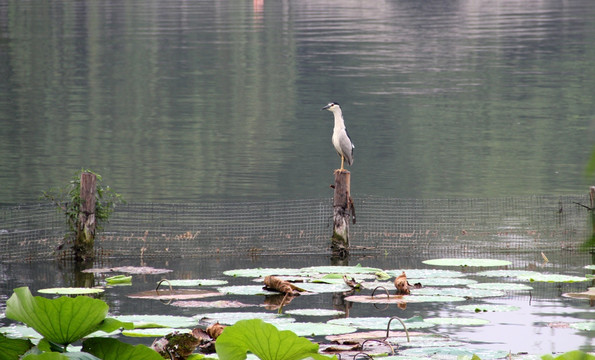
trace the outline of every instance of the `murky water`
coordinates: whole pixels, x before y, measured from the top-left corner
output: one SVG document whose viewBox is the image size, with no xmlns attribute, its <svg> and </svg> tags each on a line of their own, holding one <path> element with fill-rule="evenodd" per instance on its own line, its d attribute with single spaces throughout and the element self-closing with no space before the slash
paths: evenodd
<svg viewBox="0 0 595 360">
<path fill-rule="evenodd" d="M 402 310 L 395 305 L 385 306 L 346 302 L 350 317 L 360 317 L 364 316 L 409 318 L 414 316 L 431 317 L 470 317 L 488 320 L 489 324 L 481 326 L 441 326 L 420 330 L 429 334 L 437 334 L 466 343 L 466 348 L 510 351 L 514 353 L 525 352 L 538 355 L 548 353 L 574 350 L 595 351 L 592 333 L 569 328 L 570 323 L 593 320 L 593 308 L 588 301 L 562 297 L 563 292 L 584 292 L 591 283 L 533 283 L 529 284 L 534 290 L 509 292 L 505 296 L 469 299 L 464 302 L 448 303 L 412 303 Z M 227 299 L 240 301 L 255 306 L 238 310 L 229 309 L 181 308 L 155 300 L 129 299 L 127 295 L 154 289 L 158 281 L 164 277 L 171 279 L 188 279 L 207 278 L 228 280 L 230 285 L 243 284 L 257 284 L 249 278 L 233 278 L 222 274 L 224 270 L 260 267 L 274 267 L 297 268 L 331 264 L 326 256 L 309 256 L 243 258 L 227 257 L 178 261 L 173 259 L 142 262 L 137 259 L 115 259 L 97 263 L 95 267 L 131 265 L 171 269 L 171 273 L 164 275 L 133 275 L 132 286 L 107 288 L 101 298 L 109 304 L 111 315 L 150 314 L 192 316 L 211 312 L 228 311 L 254 311 L 277 312 L 260 308 L 264 300 L 264 296 L 231 296 L 212 298 L 212 300 Z M 85 286 L 102 283 L 100 276 L 78 273 L 69 265 L 46 262 L 31 264 L 8 264 L 0 265 L 2 280 L 0 288 L 0 299 L 8 299 L 14 287 L 29 286 L 34 291 L 41 288 L 60 286 Z M 585 253 L 548 252 L 550 263 L 543 265 L 543 260 L 538 253 L 521 255 L 502 254 L 497 258 L 510 260 L 514 264 L 508 268 L 582 276 L 588 271 L 582 267 L 593 262 L 590 256 Z M 422 264 L 423 257 L 412 255 L 404 257 L 354 258 L 348 264 L 394 269 L 437 268 Z M 285 309 L 317 308 L 328 309 L 337 308 L 341 294 L 319 294 L 296 297 Z M 468 313 L 457 310 L 456 305 L 469 305 L 493 304 L 518 306 L 520 310 L 509 312 Z M 476 269 L 444 268 L 466 272 L 466 277 L 481 282 L 520 282 L 509 279 L 480 277 L 472 274 L 488 268 Z M 331 318 L 296 316 L 297 320 L 323 322 Z M 151 344 L 152 339 L 124 338 L 126 342 Z M 0 318 L 0 325 L 7 324 L 9 320 Z M 0 307 L 0 313 L 5 305 L 2 300 Z"/>
<path fill-rule="evenodd" d="M 595 8 L 590 0 L 564 2 L 508 0 L 504 1 L 429 1 L 399 0 L 364 2 L 357 0 L 331 1 L 64 1 L 60 2 L 1 0 L 0 9 L 0 202 L 35 201 L 43 190 L 63 184 L 82 166 L 104 175 L 104 181 L 132 202 L 295 198 L 329 196 L 328 184 L 339 161 L 331 144 L 332 116 L 319 109 L 332 99 L 342 104 L 349 131 L 356 145 L 352 179 L 352 194 L 418 198 L 485 197 L 535 194 L 584 193 L 589 182 L 583 175 L 595 139 L 595 78 L 592 63 L 595 47 Z"/>
</svg>

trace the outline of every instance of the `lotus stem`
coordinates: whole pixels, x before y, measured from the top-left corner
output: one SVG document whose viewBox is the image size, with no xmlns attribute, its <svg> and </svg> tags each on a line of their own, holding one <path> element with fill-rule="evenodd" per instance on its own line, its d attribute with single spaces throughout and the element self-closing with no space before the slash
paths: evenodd
<svg viewBox="0 0 595 360">
<path fill-rule="evenodd" d="M 408 330 L 405 324 L 399 317 L 395 316 L 394 316 L 390 318 L 390 319 L 387 326 L 387 333 L 386 338 L 390 337 L 389 336 L 390 330 L 390 325 L 393 319 L 395 319 L 399 321 L 402 324 L 406 334 L 407 340 L 407 342 L 410 342 L 410 339 Z"/>
</svg>

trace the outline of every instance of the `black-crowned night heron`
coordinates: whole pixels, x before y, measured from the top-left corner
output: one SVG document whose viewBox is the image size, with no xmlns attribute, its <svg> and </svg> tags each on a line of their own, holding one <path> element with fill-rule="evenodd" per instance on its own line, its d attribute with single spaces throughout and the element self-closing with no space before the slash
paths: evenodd
<svg viewBox="0 0 595 360">
<path fill-rule="evenodd" d="M 332 142 L 338 154 L 341 158 L 341 167 L 339 171 L 344 171 L 344 160 L 351 166 L 353 162 L 353 150 L 354 146 L 347 132 L 344 121 L 341 108 L 337 102 L 331 102 L 321 109 L 323 110 L 327 110 L 332 112 L 334 116 L 334 128 L 332 138 Z"/>
</svg>

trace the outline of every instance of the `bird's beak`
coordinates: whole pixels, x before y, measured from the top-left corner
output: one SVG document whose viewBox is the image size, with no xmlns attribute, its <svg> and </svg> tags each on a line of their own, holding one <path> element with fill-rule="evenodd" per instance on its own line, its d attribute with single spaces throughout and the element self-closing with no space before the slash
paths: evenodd
<svg viewBox="0 0 595 360">
<path fill-rule="evenodd" d="M 320 110 L 325 110 L 329 109 L 332 105 L 333 104 L 329 104 L 325 106 Z"/>
</svg>

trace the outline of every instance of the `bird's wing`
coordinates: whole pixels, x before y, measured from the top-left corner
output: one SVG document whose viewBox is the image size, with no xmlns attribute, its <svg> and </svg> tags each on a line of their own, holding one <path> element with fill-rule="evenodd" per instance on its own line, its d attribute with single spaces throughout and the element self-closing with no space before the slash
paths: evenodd
<svg viewBox="0 0 595 360">
<path fill-rule="evenodd" d="M 353 161 L 353 150 L 354 146 L 346 130 L 346 134 L 347 136 L 346 138 L 342 138 L 340 142 L 340 146 L 341 150 L 345 157 L 349 165 L 352 165 Z"/>
</svg>

